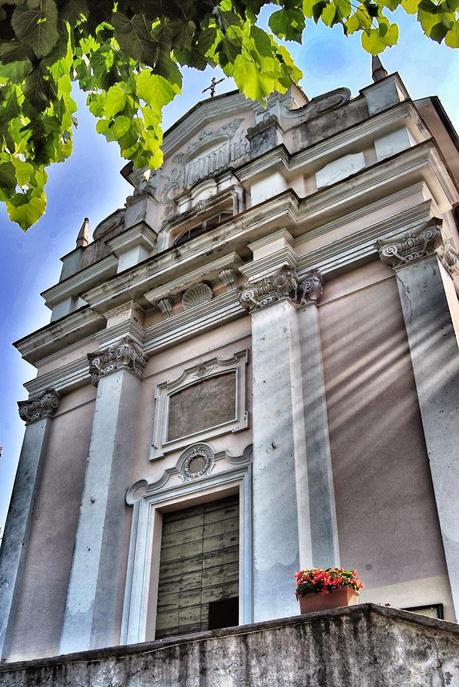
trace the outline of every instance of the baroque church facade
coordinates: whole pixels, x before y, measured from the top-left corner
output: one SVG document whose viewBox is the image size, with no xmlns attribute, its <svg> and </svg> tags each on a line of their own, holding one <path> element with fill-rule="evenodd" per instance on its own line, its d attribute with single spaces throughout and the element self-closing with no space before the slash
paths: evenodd
<svg viewBox="0 0 459 687">
<path fill-rule="evenodd" d="M 413 101 L 398 74 L 387 75 L 378 59 L 373 61 L 373 82 L 354 97 L 343 87 L 310 100 L 298 89 L 271 97 L 266 108 L 232 92 L 201 101 L 164 134 L 164 166 L 157 172 L 121 170 L 134 189 L 125 206 L 99 223 L 90 239 L 88 220 L 83 223 L 74 250 L 64 257 L 60 281 L 42 294 L 52 312 L 50 324 L 15 343 L 24 358 L 37 368 L 37 376 L 25 385 L 30 397 L 18 404 L 26 430 L 0 557 L 0 649 L 6 661 L 54 655 L 296 615 L 293 573 L 303 566 L 356 568 L 366 585 L 360 599 L 404 609 L 433 607 L 451 621 L 459 615 L 459 478 L 458 233 L 459 171 L 457 137 L 437 97 Z"/>
</svg>

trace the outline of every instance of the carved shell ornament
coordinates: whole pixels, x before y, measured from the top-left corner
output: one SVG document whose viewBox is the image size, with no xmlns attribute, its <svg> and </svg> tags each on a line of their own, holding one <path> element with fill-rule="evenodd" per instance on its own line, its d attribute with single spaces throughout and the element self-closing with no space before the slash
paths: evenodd
<svg viewBox="0 0 459 687">
<path fill-rule="evenodd" d="M 211 300 L 213 296 L 212 290 L 206 283 L 199 283 L 190 287 L 183 293 L 182 300 L 182 304 L 185 309 L 189 309 L 196 306 L 207 302 Z"/>
</svg>

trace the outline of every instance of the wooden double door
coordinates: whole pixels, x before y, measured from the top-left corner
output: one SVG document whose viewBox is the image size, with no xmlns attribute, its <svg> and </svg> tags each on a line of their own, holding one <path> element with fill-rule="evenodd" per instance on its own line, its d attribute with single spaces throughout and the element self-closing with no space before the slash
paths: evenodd
<svg viewBox="0 0 459 687">
<path fill-rule="evenodd" d="M 231 496 L 226 498 L 163 515 L 163 522 L 157 606 L 156 638 L 238 625 L 239 588 L 239 496 Z"/>
</svg>

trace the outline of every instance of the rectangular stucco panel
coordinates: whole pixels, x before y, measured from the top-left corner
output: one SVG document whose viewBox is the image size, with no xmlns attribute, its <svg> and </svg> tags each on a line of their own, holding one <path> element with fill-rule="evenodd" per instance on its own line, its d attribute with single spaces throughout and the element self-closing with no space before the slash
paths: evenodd
<svg viewBox="0 0 459 687">
<path fill-rule="evenodd" d="M 69 574 L 76 530 L 94 406 L 92 401 L 55 416 L 51 424 L 49 442 L 33 513 L 33 520 L 29 546 L 26 556 L 19 602 L 11 639 L 9 660 L 51 655 L 58 651 Z M 66 405 L 77 404 L 82 395 L 82 389 L 66 396 Z"/>
<path fill-rule="evenodd" d="M 395 278 L 389 278 L 349 294 L 344 283 L 342 296 L 323 304 L 320 310 L 321 329 L 341 561 L 344 566 L 358 569 L 368 588 L 445 574 L 445 563 L 411 364 Z M 361 272 L 367 275 L 369 267 L 364 267 Z M 355 272 L 351 278 L 355 287 Z M 350 277 L 343 277 L 343 282 L 349 281 Z"/>
</svg>

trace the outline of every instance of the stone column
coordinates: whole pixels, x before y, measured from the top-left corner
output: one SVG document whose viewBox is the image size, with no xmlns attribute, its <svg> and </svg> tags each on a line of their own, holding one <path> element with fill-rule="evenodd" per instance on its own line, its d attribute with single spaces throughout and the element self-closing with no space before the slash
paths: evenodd
<svg viewBox="0 0 459 687">
<path fill-rule="evenodd" d="M 315 271 L 305 277 L 299 286 L 300 296 L 298 315 L 299 320 L 303 383 L 304 411 L 306 431 L 306 450 L 308 475 L 312 553 L 312 566 L 317 567 L 328 567 L 339 566 L 339 551 L 333 477 L 328 422 L 318 311 L 317 305 L 323 293 L 323 282 L 319 272 Z"/>
<path fill-rule="evenodd" d="M 435 497 L 449 578 L 456 617 L 459 617 L 459 350 L 445 287 L 449 278 L 433 249 L 441 236 L 437 223 L 431 222 L 416 232 L 378 243 L 380 257 L 383 262 L 392 266 L 395 271 L 411 356 Z M 455 297 L 453 307 L 459 307 Z"/>
<path fill-rule="evenodd" d="M 26 400 L 18 402 L 20 416 L 27 424 L 18 466 L 0 553 L 0 657 L 7 657 L 7 630 L 14 613 L 15 594 L 20 585 L 23 560 L 26 550 L 31 525 L 33 508 L 39 481 L 39 475 L 42 464 L 42 458 L 45 452 L 50 421 L 58 408 L 59 396 L 53 389 L 49 389 Z"/>
<path fill-rule="evenodd" d="M 240 295 L 241 305 L 250 311 L 252 318 L 253 414 L 253 577 L 254 622 L 286 616 L 299 612 L 294 596 L 294 573 L 299 567 L 311 561 L 311 543 L 303 393 L 297 307 L 296 302 L 297 280 L 291 267 L 283 267 L 270 277 L 258 281 L 253 287 L 243 290 Z"/>
<path fill-rule="evenodd" d="M 140 390 L 140 382 L 146 361 L 141 349 L 129 336 L 101 351 L 88 355 L 92 380 L 98 387 L 85 479 L 74 553 L 68 589 L 60 651 L 66 653 L 111 645 L 120 641 L 116 631 L 116 608 L 120 586 L 121 568 L 120 540 L 125 516 L 124 501 L 130 466 L 130 458 L 134 441 L 136 411 Z"/>
</svg>

